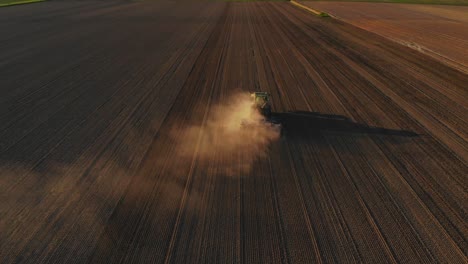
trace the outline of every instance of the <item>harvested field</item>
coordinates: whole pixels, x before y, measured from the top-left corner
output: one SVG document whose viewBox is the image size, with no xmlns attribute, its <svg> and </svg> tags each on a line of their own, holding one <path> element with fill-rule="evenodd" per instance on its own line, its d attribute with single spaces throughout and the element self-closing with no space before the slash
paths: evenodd
<svg viewBox="0 0 468 264">
<path fill-rule="evenodd" d="M 421 53 L 340 21 L 315 17 L 289 3 L 143 2 L 51 2 L 0 9 L 0 263 L 264 263 L 364 263 L 401 262 L 463 263 L 467 261 L 466 191 L 467 187 L 467 75 Z M 283 123 L 284 135 L 280 138 L 240 129 L 228 134 L 217 122 L 236 114 L 237 93 L 250 90 L 269 91 L 273 98 L 273 110 Z"/>
<path fill-rule="evenodd" d="M 446 6 L 370 3 L 326 2 L 305 1 L 301 4 L 329 13 L 338 18 L 357 26 L 400 43 L 427 54 L 468 74 L 468 6 Z"/>
</svg>

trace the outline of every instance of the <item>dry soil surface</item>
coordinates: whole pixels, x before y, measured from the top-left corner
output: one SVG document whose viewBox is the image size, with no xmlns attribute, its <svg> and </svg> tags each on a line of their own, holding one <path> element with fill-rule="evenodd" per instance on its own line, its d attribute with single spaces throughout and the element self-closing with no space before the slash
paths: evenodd
<svg viewBox="0 0 468 264">
<path fill-rule="evenodd" d="M 323 262 L 408 263 L 463 263 L 467 261 L 467 120 L 468 76 L 421 53 L 340 21 L 316 17 L 288 3 L 142 2 L 51 2 L 0 9 L 0 263 L 319 263 Z M 213 116 L 231 118 L 230 105 L 237 100 L 236 93 L 262 89 L 271 93 L 275 115 L 284 123 L 282 138 L 269 137 L 249 127 L 228 133 L 214 121 Z"/>
<path fill-rule="evenodd" d="M 308 1 L 300 2 L 308 6 L 328 13 L 338 18 L 364 29 L 383 36 L 407 46 L 425 53 L 451 66 L 468 73 L 468 6 L 422 5 L 378 3 L 322 2 Z"/>
</svg>

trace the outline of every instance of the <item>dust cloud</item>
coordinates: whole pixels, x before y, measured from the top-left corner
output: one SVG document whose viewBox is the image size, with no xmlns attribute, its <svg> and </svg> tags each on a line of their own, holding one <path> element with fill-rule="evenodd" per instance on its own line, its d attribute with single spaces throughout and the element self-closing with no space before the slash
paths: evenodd
<svg viewBox="0 0 468 264">
<path fill-rule="evenodd" d="M 187 126 L 178 137 L 177 152 L 180 157 L 185 159 L 194 157 L 203 162 L 216 162 L 214 166 L 224 174 L 231 176 L 248 173 L 252 168 L 255 161 L 267 155 L 269 145 L 280 138 L 280 128 L 263 122 L 263 116 L 252 107 L 253 99 L 249 93 L 234 93 L 221 102 L 209 108 L 210 110 L 206 115 L 204 125 L 194 126 Z"/>
</svg>

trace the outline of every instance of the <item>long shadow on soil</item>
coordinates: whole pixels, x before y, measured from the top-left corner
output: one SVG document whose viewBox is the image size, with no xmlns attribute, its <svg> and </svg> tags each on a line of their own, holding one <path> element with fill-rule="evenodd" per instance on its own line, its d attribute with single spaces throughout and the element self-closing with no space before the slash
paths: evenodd
<svg viewBox="0 0 468 264">
<path fill-rule="evenodd" d="M 353 135 L 364 134 L 370 134 L 396 136 L 409 137 L 415 137 L 420 135 L 411 131 L 391 129 L 370 126 L 363 124 L 357 123 L 344 116 L 338 115 L 324 114 L 316 112 L 296 111 L 295 112 L 273 113 L 272 117 L 282 123 L 283 129 L 283 134 L 289 138 L 304 139 L 312 140 L 322 134 L 325 132 L 336 132 Z"/>
<path fill-rule="evenodd" d="M 144 249 L 154 252 L 158 251 L 165 252 L 168 244 L 168 234 L 159 224 L 166 224 L 169 229 L 175 224 L 179 201 L 185 187 L 185 181 L 180 181 L 177 175 L 173 175 L 168 181 L 160 182 L 145 176 L 146 181 L 133 181 L 142 188 L 136 188 L 137 192 L 127 192 L 125 196 L 121 198 L 122 203 L 117 205 L 114 212 L 105 224 L 106 228 L 100 236 L 96 247 L 90 258 L 92 262 L 98 263 L 102 262 L 102 258 L 109 257 L 108 262 L 117 262 L 136 250 Z M 299 111 L 295 112 L 273 113 L 271 118 L 282 123 L 285 138 L 304 140 L 308 143 L 321 145 L 323 140 L 323 134 L 327 132 L 338 132 L 347 135 L 371 134 L 410 137 L 418 136 L 417 134 L 409 131 L 373 127 L 357 123 L 344 116 L 323 114 L 319 113 Z M 202 195 L 197 189 L 190 189 L 188 201 L 197 201 L 187 204 L 184 210 L 184 214 L 191 217 L 192 221 L 197 222 L 205 205 L 199 207 L 195 206 L 205 202 L 200 199 Z M 147 209 L 154 203 L 167 204 L 166 212 L 157 212 Z M 229 185 L 238 184 L 236 177 L 222 177 L 222 183 Z M 243 182 L 248 186 L 255 186 L 246 183 L 262 180 L 258 177 L 246 177 Z M 138 230 L 153 230 L 152 232 L 144 235 L 144 239 L 136 237 Z M 177 243 L 175 251 L 180 250 L 184 251 L 186 245 L 182 243 Z M 162 193 L 158 199 L 154 198 L 155 189 Z M 237 217 L 234 209 L 232 217 Z M 224 208 L 216 210 L 230 210 Z M 155 186 L 148 188 L 144 186 Z"/>
</svg>

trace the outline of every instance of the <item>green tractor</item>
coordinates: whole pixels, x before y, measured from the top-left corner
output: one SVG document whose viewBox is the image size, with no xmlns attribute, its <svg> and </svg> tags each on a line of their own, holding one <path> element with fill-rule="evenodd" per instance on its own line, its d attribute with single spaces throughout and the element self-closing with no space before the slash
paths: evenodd
<svg viewBox="0 0 468 264">
<path fill-rule="evenodd" d="M 280 132 L 280 135 L 283 135 L 283 131 L 281 122 L 280 122 L 279 118 L 276 114 L 272 113 L 272 109 L 270 101 L 270 94 L 267 92 L 254 92 L 250 94 L 253 100 L 252 106 L 255 110 L 262 115 L 263 119 L 258 125 L 268 126 L 269 127 Z"/>
<path fill-rule="evenodd" d="M 251 93 L 251 97 L 254 99 L 253 106 L 257 112 L 258 111 L 267 120 L 271 118 L 271 113 L 270 94 L 267 92 L 253 92 L 255 93 Z"/>
</svg>

